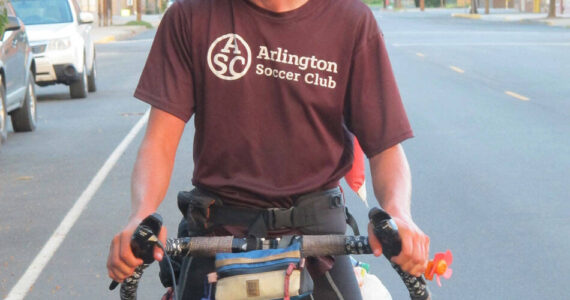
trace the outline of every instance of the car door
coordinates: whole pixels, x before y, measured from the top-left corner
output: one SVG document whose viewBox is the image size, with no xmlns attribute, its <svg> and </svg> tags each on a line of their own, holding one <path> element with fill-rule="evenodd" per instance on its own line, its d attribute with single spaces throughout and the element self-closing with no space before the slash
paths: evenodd
<svg viewBox="0 0 570 300">
<path fill-rule="evenodd" d="M 19 30 L 15 30 L 15 40 L 14 42 L 17 49 L 17 54 L 18 72 L 16 75 L 16 79 L 17 81 L 15 85 L 17 89 L 23 89 L 22 93 L 25 93 L 25 89 L 27 86 L 27 80 L 28 57 L 30 54 L 30 49 L 27 35 L 25 30 L 25 26 L 21 20 L 17 17 L 15 11 L 10 3 L 7 7 L 7 12 L 8 16 L 12 18 L 16 18 L 20 26 Z"/>
<path fill-rule="evenodd" d="M 10 5 L 6 5 L 7 10 L 8 22 L 7 27 L 2 40 L 3 44 L 2 48 L 4 60 L 4 67 L 7 107 L 9 108 L 14 105 L 17 105 L 24 96 L 26 85 L 25 81 L 27 69 L 26 62 L 28 45 L 27 44 L 27 37 L 23 28 L 23 23 L 16 17 L 14 12 Z"/>
<path fill-rule="evenodd" d="M 88 23 L 83 23 L 81 20 L 81 10 L 79 5 L 76 0 L 71 0 L 78 25 L 78 30 L 80 35 L 83 39 L 84 42 L 85 60 L 88 68 L 91 67 L 92 63 L 94 47 L 92 46 L 92 42 L 90 33 L 92 28 L 92 24 Z"/>
<path fill-rule="evenodd" d="M 14 102 L 14 92 L 17 87 L 16 85 L 18 81 L 17 79 L 19 71 L 18 66 L 17 31 L 11 30 L 9 26 L 5 31 L 3 35 L 2 42 L 2 48 L 1 48 L 4 66 L 4 78 L 6 94 L 6 103 L 9 108 Z M 14 19 L 10 18 L 8 26 L 14 24 Z"/>
</svg>

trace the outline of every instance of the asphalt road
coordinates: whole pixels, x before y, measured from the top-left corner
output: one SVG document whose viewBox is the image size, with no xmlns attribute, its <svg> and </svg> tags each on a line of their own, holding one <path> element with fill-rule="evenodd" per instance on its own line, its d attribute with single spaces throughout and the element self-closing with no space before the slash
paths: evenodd
<svg viewBox="0 0 570 300">
<path fill-rule="evenodd" d="M 454 252 L 454 276 L 441 287 L 430 284 L 435 299 L 565 299 L 565 273 L 570 267 L 569 219 L 570 131 L 570 68 L 570 30 L 541 26 L 455 19 L 432 10 L 427 13 L 378 13 L 378 21 L 384 32 L 395 72 L 416 137 L 404 143 L 412 169 L 414 184 L 413 211 L 416 222 L 431 236 L 432 252 L 450 249 Z M 98 45 L 98 91 L 83 100 L 70 100 L 65 86 L 38 88 L 38 130 L 32 133 L 12 133 L 0 152 L 0 295 L 3 299 L 14 287 L 76 201 L 83 193 L 111 154 L 149 108 L 131 97 L 155 31 L 149 31 L 132 40 Z M 119 296 L 108 291 L 105 263 L 110 239 L 124 224 L 129 212 L 129 177 L 141 137 L 141 131 L 113 167 L 61 244 L 32 285 L 25 299 L 105 299 Z M 167 200 L 160 209 L 173 236 L 179 218 L 175 198 L 177 191 L 190 188 L 193 127 L 188 125 L 181 144 Z M 361 256 L 361 260 L 369 262 L 396 299 L 406 299 L 406 290 L 384 260 Z M 152 267 L 141 284 L 142 299 L 158 299 L 163 292 Z M 350 207 L 364 230 L 367 208 L 347 192 Z"/>
</svg>

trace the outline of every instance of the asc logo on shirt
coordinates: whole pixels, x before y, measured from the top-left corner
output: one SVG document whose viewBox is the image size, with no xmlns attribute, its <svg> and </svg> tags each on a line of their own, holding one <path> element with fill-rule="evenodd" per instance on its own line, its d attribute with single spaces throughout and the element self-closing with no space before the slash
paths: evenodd
<svg viewBox="0 0 570 300">
<path fill-rule="evenodd" d="M 207 57 L 208 66 L 213 73 L 219 78 L 226 80 L 235 80 L 244 76 L 250 68 L 251 62 L 251 51 L 249 46 L 242 37 L 237 34 L 229 33 L 217 38 L 210 46 Z"/>
</svg>

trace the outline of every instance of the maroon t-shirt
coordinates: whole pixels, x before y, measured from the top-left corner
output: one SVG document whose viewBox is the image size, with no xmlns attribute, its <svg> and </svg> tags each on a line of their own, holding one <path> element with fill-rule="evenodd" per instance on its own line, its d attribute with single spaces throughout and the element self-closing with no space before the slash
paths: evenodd
<svg viewBox="0 0 570 300">
<path fill-rule="evenodd" d="M 290 206 L 292 196 L 334 186 L 350 168 L 353 160 L 351 133 L 357 136 L 367 156 L 372 156 L 412 136 L 412 132 L 404 110 L 393 74 L 382 35 L 369 8 L 358 0 L 310 0 L 298 9 L 284 13 L 275 13 L 260 8 L 245 0 L 178 0 L 164 15 L 135 94 L 140 99 L 185 121 L 194 116 L 195 123 L 193 184 L 234 199 L 237 205 Z"/>
</svg>

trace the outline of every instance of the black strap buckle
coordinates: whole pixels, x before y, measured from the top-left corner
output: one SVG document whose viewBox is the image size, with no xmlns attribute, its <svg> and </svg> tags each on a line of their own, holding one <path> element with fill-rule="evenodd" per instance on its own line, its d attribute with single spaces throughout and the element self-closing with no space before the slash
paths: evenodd
<svg viewBox="0 0 570 300">
<path fill-rule="evenodd" d="M 268 229 L 271 230 L 285 228 L 291 228 L 295 227 L 294 224 L 293 215 L 294 207 L 289 208 L 271 208 L 267 209 L 267 219 Z"/>
</svg>

